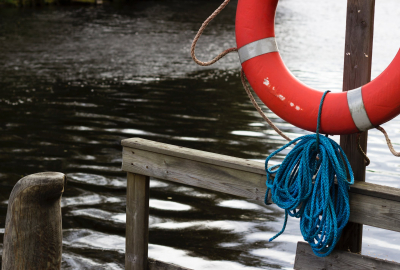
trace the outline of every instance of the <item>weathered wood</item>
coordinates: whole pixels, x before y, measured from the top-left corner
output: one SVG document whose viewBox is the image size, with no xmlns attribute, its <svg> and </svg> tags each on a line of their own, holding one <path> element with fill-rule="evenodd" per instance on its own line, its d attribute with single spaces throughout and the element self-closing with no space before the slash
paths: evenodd
<svg viewBox="0 0 400 270">
<path fill-rule="evenodd" d="M 263 163 L 254 162 L 254 167 L 247 165 L 246 160 L 195 150 L 158 143 L 151 146 L 152 142 L 147 140 L 135 139 L 137 148 L 123 147 L 123 161 L 122 170 L 129 172 L 144 175 L 192 186 L 239 196 L 254 200 L 263 201 L 266 189 L 265 182 L 266 177 Z M 362 182 L 357 182 L 350 189 L 351 214 L 350 221 L 400 232 L 400 189 Z"/>
<path fill-rule="evenodd" d="M 369 82 L 371 78 L 372 52 L 373 42 L 374 15 L 375 5 L 375 0 L 348 0 L 347 10 L 346 35 L 344 61 L 343 91 L 347 91 L 361 86 Z M 354 173 L 355 178 L 359 181 L 365 181 L 365 164 L 364 159 L 358 150 L 357 139 L 356 134 L 351 135 L 344 135 L 340 136 L 340 144 L 348 158 Z M 356 224 L 349 222 L 343 231 L 340 240 L 335 247 L 342 250 L 349 250 L 353 252 L 360 252 L 362 244 L 362 224 Z M 367 153 L 367 132 L 364 132 L 361 138 L 361 146 Z"/>
<path fill-rule="evenodd" d="M 347 91 L 361 86 L 367 83 L 371 80 L 372 52 L 373 42 L 374 19 L 375 5 L 375 0 L 348 0 L 347 8 L 346 29 L 346 35 L 344 57 L 343 91 Z"/>
<path fill-rule="evenodd" d="M 238 158 L 229 156 L 212 153 L 188 148 L 171 145 L 152 141 L 139 138 L 130 138 L 121 141 L 122 146 L 131 148 L 136 149 L 144 150 L 150 152 L 158 153 L 167 155 L 171 155 L 175 157 L 179 157 L 183 159 L 198 161 L 209 164 L 218 165 L 229 168 L 242 170 L 261 174 L 265 174 L 264 166 L 262 163 L 251 160 Z"/>
<path fill-rule="evenodd" d="M 128 172 L 127 177 L 127 187 L 126 210 L 126 244 L 125 265 L 125 269 L 130 270 L 140 270 L 147 269 L 148 257 L 148 238 L 149 216 L 149 177 L 142 175 Z"/>
<path fill-rule="evenodd" d="M 388 200 L 375 197 L 358 194 L 350 192 L 350 206 L 351 210 L 350 221 L 354 223 L 363 224 L 376 227 L 400 232 L 400 203 L 397 201 Z"/>
<path fill-rule="evenodd" d="M 399 202 L 400 200 L 400 189 L 387 186 L 380 185 L 363 182 L 357 181 L 355 185 L 351 187 L 351 193 L 363 194 L 364 195 L 380 198 Z"/>
<path fill-rule="evenodd" d="M 400 264 L 392 261 L 389 261 L 349 252 L 344 251 L 334 250 L 329 256 L 322 258 L 315 256 L 309 244 L 305 242 L 298 242 L 295 261 L 294 269 L 299 270 L 341 270 L 345 269 L 360 270 L 400 270 Z"/>
<path fill-rule="evenodd" d="M 5 229 L 3 250 L 2 265 L 2 270 L 17 269 L 60 269 L 61 265 L 62 243 L 62 231 L 60 199 L 63 193 L 66 180 L 65 175 L 61 173 L 51 172 L 45 172 L 27 176 L 18 181 L 14 187 L 9 198 Z"/>
<path fill-rule="evenodd" d="M 191 270 L 191 269 L 183 267 L 173 264 L 166 263 L 164 262 L 149 258 L 148 261 L 148 270 Z"/>
<path fill-rule="evenodd" d="M 239 169 L 234 169 L 219 165 L 213 165 L 212 162 L 206 163 L 185 158 L 175 157 L 171 151 L 169 155 L 161 154 L 148 151 L 124 147 L 123 152 L 123 160 L 122 169 L 126 171 L 184 184 L 221 192 L 257 200 L 263 200 L 266 189 L 265 184 L 265 171 L 261 171 L 259 174 Z M 209 161 L 215 160 L 216 162 L 220 159 L 213 154 Z M 181 148 L 170 146 L 171 149 L 175 149 L 178 156 Z M 206 156 L 206 152 L 201 153 Z M 229 161 L 228 165 L 233 165 Z M 257 164 L 262 167 L 262 163 Z"/>
</svg>

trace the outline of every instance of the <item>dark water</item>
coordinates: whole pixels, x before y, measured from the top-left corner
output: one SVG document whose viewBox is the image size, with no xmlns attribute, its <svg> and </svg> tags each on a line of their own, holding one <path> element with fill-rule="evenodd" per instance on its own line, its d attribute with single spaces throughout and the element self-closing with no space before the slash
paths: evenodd
<svg viewBox="0 0 400 270">
<path fill-rule="evenodd" d="M 22 176 L 43 171 L 59 171 L 67 174 L 69 181 L 63 200 L 63 269 L 123 269 L 124 260 L 125 206 L 126 182 L 125 175 L 121 170 L 121 139 L 138 137 L 223 154 L 262 161 L 267 155 L 285 143 L 258 116 L 243 90 L 238 75 L 239 63 L 236 54 L 230 55 L 211 68 L 199 68 L 191 61 L 189 53 L 191 41 L 202 22 L 218 5 L 219 1 L 182 0 L 178 1 L 146 1 L 124 6 L 106 5 L 99 7 L 51 7 L 39 9 L 0 9 L 0 228 L 4 228 L 7 200 L 13 186 Z M 301 239 L 297 220 L 290 220 L 285 234 L 272 243 L 267 240 L 282 227 L 283 212 L 275 206 L 264 206 L 238 198 L 152 179 L 150 207 L 150 241 L 149 256 L 196 269 L 291 269 L 294 260 L 295 244 Z M 284 60 L 293 73 L 304 82 L 316 88 L 341 90 L 346 1 L 307 1 L 281 0 L 276 22 L 278 43 Z M 389 63 L 397 51 L 400 38 L 392 33 L 400 32 L 400 11 L 395 0 L 377 3 L 373 75 L 377 76 Z M 368 168 L 367 181 L 400 188 L 400 163 L 389 152 L 381 135 L 376 131 L 370 131 L 368 150 L 372 163 Z M 234 0 L 212 24 L 199 43 L 198 56 L 204 59 L 216 54 L 224 48 L 234 46 L 234 20 L 236 5 Z M 397 260 L 399 234 L 365 226 L 363 253 L 386 259 Z M 264 108 L 268 114 L 291 138 L 306 133 L 284 122 Z M 395 142 L 400 142 L 399 117 L 384 126 Z"/>
</svg>

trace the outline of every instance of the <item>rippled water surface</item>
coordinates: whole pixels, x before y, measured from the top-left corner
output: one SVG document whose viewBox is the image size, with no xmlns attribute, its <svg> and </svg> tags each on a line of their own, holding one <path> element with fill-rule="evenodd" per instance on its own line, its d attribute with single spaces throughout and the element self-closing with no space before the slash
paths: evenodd
<svg viewBox="0 0 400 270">
<path fill-rule="evenodd" d="M 148 1 L 127 5 L 52 7 L 37 9 L 0 8 L 0 234 L 3 234 L 7 203 L 12 187 L 22 176 L 43 171 L 59 171 L 67 174 L 69 182 L 62 200 L 64 238 L 62 269 L 124 269 L 124 245 L 126 177 L 121 170 L 121 139 L 138 137 L 223 154 L 262 161 L 266 156 L 285 143 L 259 117 L 246 96 L 238 77 L 239 65 L 237 54 L 229 55 L 213 67 L 200 68 L 191 61 L 189 51 L 191 41 L 204 19 L 219 5 L 220 1 L 179 0 L 173 1 Z M 152 179 L 150 206 L 150 239 L 149 256 L 195 269 L 292 269 L 297 241 L 302 240 L 297 220 L 290 219 L 286 233 L 270 244 L 267 240 L 282 227 L 283 212 L 275 206 L 265 206 L 239 198 Z M 283 59 L 294 75 L 307 84 L 322 90 L 340 91 L 342 82 L 346 4 L 346 0 L 310 1 L 281 0 L 277 11 L 276 26 L 277 40 Z M 382 72 L 397 52 L 400 39 L 400 10 L 395 0 L 377 1 L 373 69 L 373 78 Z M 372 161 L 367 173 L 367 182 L 400 187 L 400 161 L 390 154 L 380 133 L 372 129 L 369 134 L 368 154 Z M 208 28 L 198 44 L 198 57 L 206 59 L 235 44 L 234 21 L 237 1 L 233 1 Z M 398 260 L 399 234 L 364 226 L 363 253 L 390 260 Z M 292 137 L 306 133 L 278 118 L 264 107 L 277 125 Z M 399 117 L 384 125 L 398 149 L 400 140 Z"/>
</svg>

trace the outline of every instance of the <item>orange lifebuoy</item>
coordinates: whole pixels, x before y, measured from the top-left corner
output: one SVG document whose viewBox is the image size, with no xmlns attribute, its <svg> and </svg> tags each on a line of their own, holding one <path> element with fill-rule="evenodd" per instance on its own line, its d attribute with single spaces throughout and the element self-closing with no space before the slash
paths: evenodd
<svg viewBox="0 0 400 270">
<path fill-rule="evenodd" d="M 275 40 L 274 26 L 275 14 L 278 0 L 239 0 L 237 9 L 236 22 L 236 40 L 242 67 L 251 86 L 259 97 L 273 112 L 286 121 L 296 126 L 309 131 L 316 131 L 318 108 L 323 92 L 310 88 L 295 78 L 285 66 L 278 51 Z M 321 133 L 336 135 L 343 134 L 349 134 L 370 129 L 386 122 L 400 114 L 400 52 L 398 52 L 391 64 L 379 76 L 369 83 L 359 88 L 345 92 L 337 93 L 331 93 L 326 96 L 321 117 Z"/>
</svg>

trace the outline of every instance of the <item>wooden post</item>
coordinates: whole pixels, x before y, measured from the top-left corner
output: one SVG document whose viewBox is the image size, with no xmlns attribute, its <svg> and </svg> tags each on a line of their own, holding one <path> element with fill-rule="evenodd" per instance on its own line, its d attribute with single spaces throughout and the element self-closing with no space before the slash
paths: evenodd
<svg viewBox="0 0 400 270">
<path fill-rule="evenodd" d="M 346 91 L 357 88 L 367 83 L 371 80 L 372 51 L 373 41 L 374 16 L 375 4 L 375 0 L 348 0 L 347 11 L 346 32 L 344 69 L 343 84 L 343 91 Z M 356 135 L 342 135 L 340 138 L 340 144 L 348 158 L 352 167 L 356 181 L 365 181 L 365 163 L 363 157 L 358 150 Z M 343 231 L 340 241 L 337 243 L 336 248 L 357 253 L 361 252 L 362 238 L 362 231 L 363 225 L 355 223 L 349 222 Z M 365 152 L 367 147 L 367 131 L 362 136 L 361 141 L 361 145 Z"/>
<path fill-rule="evenodd" d="M 149 177 L 137 174 L 129 173 L 128 171 L 127 176 L 126 220 L 126 244 L 125 265 L 125 269 L 130 270 L 146 270 L 148 263 L 148 244 L 149 210 Z"/>
<path fill-rule="evenodd" d="M 2 270 L 15 269 L 60 269 L 61 265 L 62 245 L 62 234 L 61 211 L 60 202 L 66 181 L 65 175 L 61 173 L 51 172 L 39 173 L 27 176 L 18 181 L 14 187 L 9 198 L 5 229 L 2 265 Z"/>
</svg>

